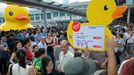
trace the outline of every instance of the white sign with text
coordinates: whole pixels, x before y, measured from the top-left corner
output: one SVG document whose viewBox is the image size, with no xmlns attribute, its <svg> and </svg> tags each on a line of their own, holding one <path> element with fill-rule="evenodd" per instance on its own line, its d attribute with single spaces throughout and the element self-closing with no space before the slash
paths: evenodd
<svg viewBox="0 0 134 75">
<path fill-rule="evenodd" d="M 74 46 L 77 47 L 82 48 L 86 48 L 84 47 L 88 45 L 88 48 L 100 50 L 104 50 L 104 26 L 81 26 L 80 30 L 77 32 L 73 32 L 74 38 L 73 42 L 74 40 Z"/>
</svg>

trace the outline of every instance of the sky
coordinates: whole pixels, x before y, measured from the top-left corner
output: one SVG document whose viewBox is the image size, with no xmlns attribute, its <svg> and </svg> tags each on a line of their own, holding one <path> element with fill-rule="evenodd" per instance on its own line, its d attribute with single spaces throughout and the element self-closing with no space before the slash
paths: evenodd
<svg viewBox="0 0 134 75">
<path fill-rule="evenodd" d="M 69 0 L 69 3 L 76 2 L 80 2 L 89 1 L 91 0 Z M 3 3 L 0 3 L 0 13 L 1 11 L 1 10 L 5 8 L 7 5 Z M 55 1 L 61 3 L 63 3 L 63 0 L 43 0 L 46 1 Z"/>
<path fill-rule="evenodd" d="M 91 0 L 69 0 L 69 3 L 76 2 L 80 2 L 89 1 Z M 56 1 L 60 3 L 64 2 L 62 1 L 64 0 L 53 0 L 51 1 Z"/>
</svg>

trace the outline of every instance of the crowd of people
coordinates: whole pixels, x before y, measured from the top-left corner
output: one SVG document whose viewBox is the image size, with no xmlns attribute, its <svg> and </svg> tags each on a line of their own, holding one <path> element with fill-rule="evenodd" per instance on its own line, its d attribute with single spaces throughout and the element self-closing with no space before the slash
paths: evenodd
<svg viewBox="0 0 134 75">
<path fill-rule="evenodd" d="M 126 25 L 123 23 L 118 23 L 118 25 L 112 24 L 109 27 L 114 36 L 112 39 L 110 39 L 106 38 L 107 42 L 106 41 L 107 49 L 105 52 L 98 52 L 85 49 L 84 51 L 77 49 L 74 48 L 68 43 L 66 35 L 66 29 L 58 28 L 60 27 L 39 28 L 29 29 L 20 31 L 16 31 L 12 30 L 7 32 L 1 31 L 0 32 L 0 75 L 133 75 L 134 73 L 134 47 L 133 49 L 134 43 L 134 28 L 133 24 Z"/>
</svg>

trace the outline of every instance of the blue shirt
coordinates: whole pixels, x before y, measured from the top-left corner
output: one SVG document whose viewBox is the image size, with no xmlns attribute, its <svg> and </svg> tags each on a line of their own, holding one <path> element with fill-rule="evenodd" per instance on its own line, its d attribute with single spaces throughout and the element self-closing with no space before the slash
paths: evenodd
<svg viewBox="0 0 134 75">
<path fill-rule="evenodd" d="M 34 37 L 34 41 L 37 43 L 39 43 L 42 36 L 41 32 L 40 34 L 35 34 Z"/>
<path fill-rule="evenodd" d="M 46 32 L 42 32 L 42 36 L 47 37 L 47 36 Z"/>
</svg>

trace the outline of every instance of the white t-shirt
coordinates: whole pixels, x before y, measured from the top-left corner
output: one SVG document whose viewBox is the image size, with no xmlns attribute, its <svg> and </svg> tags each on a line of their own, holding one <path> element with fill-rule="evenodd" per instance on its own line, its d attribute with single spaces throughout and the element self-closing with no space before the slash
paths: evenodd
<svg viewBox="0 0 134 75">
<path fill-rule="evenodd" d="M 47 54 L 47 44 L 45 42 L 44 45 L 41 41 L 38 45 L 39 48 L 45 48 L 45 54 Z"/>
<path fill-rule="evenodd" d="M 33 41 L 31 44 L 31 47 L 32 49 L 34 45 L 37 45 L 37 43 Z"/>
<path fill-rule="evenodd" d="M 73 48 L 71 47 L 73 46 L 69 46 L 69 51 L 74 54 L 75 52 Z"/>
<path fill-rule="evenodd" d="M 129 38 L 128 37 L 127 43 L 134 43 L 134 36 L 133 36 Z"/>
<path fill-rule="evenodd" d="M 123 35 L 124 35 L 124 40 L 126 41 L 128 37 L 128 33 L 125 32 Z"/>
<path fill-rule="evenodd" d="M 28 66 L 25 67 L 27 68 L 24 68 L 18 65 L 19 64 L 14 64 L 12 67 L 12 75 L 28 75 Z M 19 70 L 20 70 L 20 71 L 19 72 Z"/>
<path fill-rule="evenodd" d="M 59 65 L 61 71 L 63 71 L 64 65 L 66 63 L 72 59 L 73 57 L 74 59 L 74 54 L 72 53 L 68 50 L 66 54 L 63 53 L 63 51 L 60 52 L 59 59 L 60 64 Z"/>
<path fill-rule="evenodd" d="M 118 47 L 117 46 L 117 50 L 121 52 L 124 50 L 125 43 L 124 39 L 120 39 L 117 41 L 117 45 L 123 45 Z"/>
<path fill-rule="evenodd" d="M 39 48 L 43 48 L 47 49 L 47 46 L 45 42 L 44 45 L 41 41 L 38 45 Z"/>
</svg>

